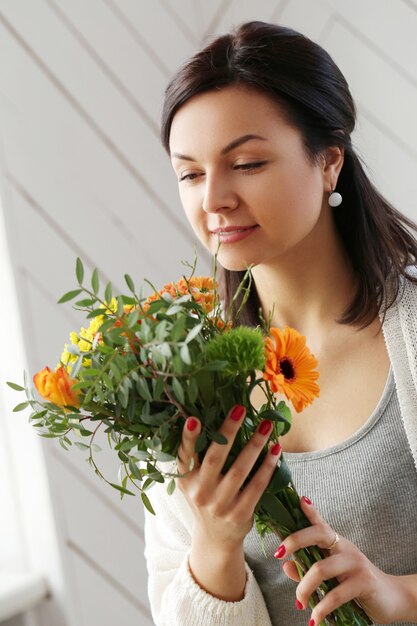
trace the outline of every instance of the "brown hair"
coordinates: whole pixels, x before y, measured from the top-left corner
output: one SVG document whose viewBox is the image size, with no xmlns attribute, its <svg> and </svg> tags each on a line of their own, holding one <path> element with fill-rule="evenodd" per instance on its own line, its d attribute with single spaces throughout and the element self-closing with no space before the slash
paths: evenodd
<svg viewBox="0 0 417 626">
<path fill-rule="evenodd" d="M 406 274 L 406 266 L 417 264 L 417 240 L 406 228 L 417 231 L 417 225 L 396 209 L 378 192 L 365 173 L 361 160 L 353 149 L 350 136 L 356 122 L 356 109 L 346 80 L 328 53 L 320 46 L 298 32 L 282 26 L 258 21 L 251 21 L 238 26 L 230 33 L 217 37 L 196 53 L 180 67 L 166 88 L 161 121 L 161 141 L 168 154 L 170 129 L 174 115 L 185 102 L 197 94 L 231 85 L 242 85 L 261 91 L 278 103 L 287 120 L 300 131 L 307 156 L 314 164 L 325 147 L 336 146 L 344 149 L 344 162 L 339 175 L 337 189 L 343 196 L 343 208 L 332 209 L 336 227 L 350 259 L 359 287 L 337 323 L 350 324 L 364 328 L 372 323 L 382 306 L 384 315 L 397 297 L 402 275 L 417 283 L 417 279 Z M 224 303 L 227 307 L 245 272 L 227 270 L 220 267 L 219 276 Z M 254 284 L 240 319 L 241 324 L 258 325 L 260 302 Z"/>
</svg>

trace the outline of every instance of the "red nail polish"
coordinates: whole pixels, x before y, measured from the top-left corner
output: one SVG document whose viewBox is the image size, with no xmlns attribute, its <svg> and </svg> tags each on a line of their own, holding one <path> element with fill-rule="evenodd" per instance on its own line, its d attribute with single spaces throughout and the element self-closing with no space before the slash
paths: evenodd
<svg viewBox="0 0 417 626">
<path fill-rule="evenodd" d="M 276 551 L 275 550 L 274 557 L 277 558 L 282 558 L 286 552 L 286 548 L 284 545 L 280 545 Z"/>
<path fill-rule="evenodd" d="M 308 626 L 315 626 L 315 621 L 314 619 L 310 619 L 308 623 Z"/>
<path fill-rule="evenodd" d="M 243 416 L 245 412 L 245 407 L 241 405 L 236 405 L 233 409 L 230 415 L 230 418 L 235 421 L 239 421 Z"/>
<path fill-rule="evenodd" d="M 259 432 L 260 434 L 265 435 L 270 431 L 272 424 L 273 423 L 269 420 L 263 420 L 260 425 L 259 428 Z"/>
<path fill-rule="evenodd" d="M 187 419 L 187 429 L 190 431 L 194 431 L 196 428 L 198 424 L 198 422 L 195 418 L 191 417 Z"/>
<path fill-rule="evenodd" d="M 297 599 L 296 600 L 296 608 L 299 610 L 303 610 L 304 608 L 301 602 Z"/>
<path fill-rule="evenodd" d="M 280 444 L 278 443 L 277 443 L 273 445 L 270 450 L 271 454 L 274 455 L 278 456 L 280 453 L 282 448 Z"/>
<path fill-rule="evenodd" d="M 302 496 L 302 499 L 306 504 L 311 505 L 312 505 L 312 501 L 307 497 L 306 496 Z"/>
</svg>

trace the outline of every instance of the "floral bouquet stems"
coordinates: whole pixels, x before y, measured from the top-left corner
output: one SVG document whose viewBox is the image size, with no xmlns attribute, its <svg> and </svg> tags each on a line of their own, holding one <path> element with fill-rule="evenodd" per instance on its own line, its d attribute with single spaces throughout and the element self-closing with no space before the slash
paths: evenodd
<svg viewBox="0 0 417 626">
<path fill-rule="evenodd" d="M 113 296 L 111 283 L 106 284 L 103 298 L 99 297 L 100 286 L 97 268 L 91 274 L 91 288 L 84 285 L 84 266 L 79 258 L 76 263 L 77 288 L 64 294 L 58 302 L 63 303 L 84 296 L 75 302 L 75 309 L 87 312 L 88 328 L 72 332 L 54 372 L 48 366 L 34 375 L 33 380 L 42 401 L 37 399 L 24 374 L 24 386 L 9 382 L 12 389 L 26 392 L 26 401 L 16 405 L 14 411 L 32 408 L 29 420 L 43 438 L 56 438 L 66 451 L 73 445 L 88 453 L 86 459 L 100 478 L 124 495 L 134 495 L 133 486 L 140 494 L 144 506 L 154 514 L 147 492 L 156 483 L 168 481 L 167 492 L 173 494 L 179 473 L 162 469 L 161 462 L 175 462 L 185 421 L 191 415 L 198 417 L 203 426 L 196 443 L 196 451 L 202 461 L 211 441 L 223 444 L 228 442 L 219 431 L 225 416 L 235 403 L 246 406 L 246 417 L 233 444 L 223 471 L 226 472 L 251 437 L 262 420 L 267 419 L 273 423 L 272 437 L 276 440 L 291 428 L 291 411 L 284 401 L 278 402 L 274 393 L 284 393 L 298 412 L 314 400 L 318 393 L 316 360 L 305 345 L 305 338 L 292 328 L 271 328 L 260 313 L 261 326 L 254 328 L 236 325 L 249 294 L 251 283 L 251 267 L 246 273 L 233 298 L 228 310 L 223 313 L 217 291 L 215 254 L 213 277 L 194 277 L 196 261 L 190 266 L 190 276 L 168 284 L 158 291 L 147 281 L 154 291 L 148 298 L 143 295 L 144 285 L 136 295 L 133 279 L 126 274 L 125 279 L 131 295 Z M 255 510 L 255 523 L 261 540 L 267 532 L 273 532 L 282 540 L 291 533 L 311 524 L 300 509 L 298 495 L 283 457 Z M 107 435 L 108 443 L 120 460 L 118 483 L 106 480 L 92 455 L 101 448 L 93 441 L 101 428 Z M 364 626 L 372 623 L 359 605 L 352 601 L 342 606 L 326 619 L 326 623 L 344 626 Z M 317 546 L 301 549 L 294 557 L 300 576 L 325 555 Z M 335 579 L 324 582 L 312 597 L 311 606 L 338 583 Z M 258 410 L 252 405 L 251 394 L 258 385 L 265 395 L 265 402 Z M 247 480 L 251 479 L 267 452 L 266 445 Z"/>
</svg>

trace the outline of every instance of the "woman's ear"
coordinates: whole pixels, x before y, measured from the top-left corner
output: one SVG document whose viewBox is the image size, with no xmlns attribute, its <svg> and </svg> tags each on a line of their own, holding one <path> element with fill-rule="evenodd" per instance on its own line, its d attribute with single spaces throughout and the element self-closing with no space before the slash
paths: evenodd
<svg viewBox="0 0 417 626">
<path fill-rule="evenodd" d="M 337 146 L 332 146 L 325 149 L 322 154 L 322 173 L 325 190 L 329 192 L 336 188 L 338 177 L 344 161 L 344 149 Z"/>
</svg>

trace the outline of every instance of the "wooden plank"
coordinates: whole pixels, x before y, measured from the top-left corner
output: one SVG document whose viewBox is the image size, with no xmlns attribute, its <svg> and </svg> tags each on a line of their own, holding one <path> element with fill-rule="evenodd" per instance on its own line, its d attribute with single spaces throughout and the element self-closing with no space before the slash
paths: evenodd
<svg viewBox="0 0 417 626">
<path fill-rule="evenodd" d="M 417 98 L 417 87 L 412 86 L 409 81 L 399 74 L 378 55 L 366 45 L 341 23 L 336 21 L 333 27 L 328 33 L 323 44 L 333 57 L 348 81 L 354 100 L 363 101 L 367 109 L 372 111 L 375 117 L 387 125 L 399 141 L 404 141 L 412 150 L 417 142 L 417 128 L 414 123 Z"/>
<path fill-rule="evenodd" d="M 10 49 L 14 63 L 5 79 L 10 97 L 16 102 L 20 102 L 19 113 L 13 116 L 7 107 L 3 107 L 3 134 L 7 166 L 17 180 L 43 209 L 52 222 L 58 222 L 62 230 L 83 249 L 89 250 L 90 256 L 99 258 L 103 251 L 102 241 L 112 237 L 113 255 L 104 254 L 107 266 L 115 266 L 115 257 L 119 259 L 118 272 L 122 277 L 121 269 L 134 273 L 133 268 L 140 263 L 139 279 L 146 275 L 151 279 L 171 279 L 183 270 L 180 259 L 193 257 L 193 235 L 181 207 L 177 208 L 178 218 L 185 223 L 183 229 L 174 233 L 167 218 L 107 150 L 101 150 L 88 126 L 73 113 L 59 95 L 30 62 L 9 36 Z M 171 195 L 179 205 L 177 188 Z M 19 82 L 13 79 L 16 74 L 20 76 Z M 4 31 L 3 43 L 9 34 Z M 162 186 L 169 189 L 170 181 Z M 123 246 L 118 255 L 117 245 Z M 171 172 L 171 183 L 175 175 Z"/>
<path fill-rule="evenodd" d="M 107 577 L 98 568 L 98 564 L 92 564 L 85 555 L 76 550 L 76 546 L 71 545 L 65 550 L 70 559 L 78 591 L 78 605 L 80 616 L 80 620 L 77 626 L 113 626 L 122 620 L 124 626 L 154 626 L 150 613 L 146 613 L 144 609 L 139 608 L 148 600 L 138 593 L 131 595 L 118 588 L 117 581 Z"/>
<path fill-rule="evenodd" d="M 52 131 L 53 118 L 62 117 L 55 141 L 62 136 L 76 140 L 79 132 L 73 135 L 69 127 L 75 124 L 82 132 L 77 144 L 77 157 L 83 168 L 87 168 L 91 177 L 91 163 L 96 171 L 100 171 L 100 162 L 96 161 L 103 155 L 112 157 L 113 164 L 110 182 L 114 182 L 114 176 L 123 171 L 140 192 L 144 202 L 154 204 L 166 221 L 181 238 L 185 219 L 174 207 L 176 181 L 170 162 L 161 148 L 158 137 L 114 87 L 61 22 L 44 3 L 39 0 L 30 5 L 29 13 L 20 3 L 6 2 L 4 8 L 11 30 L 15 29 L 14 39 L 23 38 L 18 44 L 21 48 L 28 45 L 26 51 L 35 63 L 26 64 L 26 74 L 32 73 L 30 82 L 36 87 L 25 100 L 26 85 L 22 85 L 23 81 L 11 75 L 17 69 L 13 65 L 23 56 L 9 47 L 8 52 L 13 61 L 5 72 L 4 81 L 12 100 L 24 102 L 22 107 L 34 126 L 35 122 L 33 113 L 39 105 L 41 132 L 49 137 Z M 94 140 L 94 155 L 88 154 L 89 138 Z M 67 164 L 66 160 L 61 152 L 59 160 Z M 38 103 L 32 101 L 36 92 Z M 7 42 L 10 46 L 10 35 Z"/>
<path fill-rule="evenodd" d="M 105 0 L 107 4 L 112 6 L 121 19 L 128 20 L 135 31 L 139 31 L 141 37 L 154 49 L 155 53 L 173 73 L 182 62 L 193 53 L 198 42 L 198 38 L 190 38 L 191 27 L 185 32 L 166 10 L 162 10 L 162 4 L 156 1 L 150 2 L 138 2 L 134 0 Z"/>
<path fill-rule="evenodd" d="M 65 25 L 86 51 L 123 96 L 130 102 L 139 115 L 144 114 L 150 117 L 155 128 L 158 129 L 162 105 L 163 93 L 170 74 L 168 67 L 158 59 L 153 48 L 146 44 L 139 31 L 135 36 L 117 16 L 110 5 L 102 0 L 90 0 L 87 11 L 83 0 L 73 0 L 69 2 L 61 0 L 46 0 L 49 7 Z"/>
<path fill-rule="evenodd" d="M 101 570 L 116 580 L 125 591 L 139 598 L 147 598 L 147 572 L 144 557 L 144 543 L 142 534 L 129 523 L 124 523 L 118 514 L 117 508 L 122 509 L 127 495 L 121 502 L 118 496 L 118 503 L 113 506 L 108 506 L 102 499 L 95 496 L 94 489 L 83 483 L 72 475 L 71 468 L 55 462 L 55 468 L 59 475 L 59 482 L 66 487 L 61 496 L 65 518 L 66 537 L 64 541 L 73 543 L 94 562 L 99 564 Z M 138 498 L 137 505 L 138 510 L 142 505 Z"/>
<path fill-rule="evenodd" d="M 229 31 L 236 26 L 244 22 L 255 20 L 270 22 L 274 22 L 278 17 L 282 6 L 285 0 L 264 0 L 260 3 L 254 3 L 253 0 L 232 0 L 234 1 L 224 3 L 224 10 L 217 22 L 209 26 L 209 30 L 206 30 L 206 36 L 212 37 Z"/>
<path fill-rule="evenodd" d="M 321 4 L 326 7 L 338 17 L 343 18 L 346 25 L 350 26 L 359 33 L 368 41 L 368 45 L 378 49 L 381 58 L 387 57 L 395 63 L 399 72 L 404 72 L 416 79 L 417 40 L 416 36 L 417 22 L 417 10 L 407 1 L 393 2 L 389 0 L 351 0 L 347 3 L 343 0 L 320 0 Z"/>
<path fill-rule="evenodd" d="M 289 0 L 284 6 L 280 16 L 279 23 L 283 25 L 297 30 L 317 43 L 321 43 L 321 39 L 327 31 L 329 20 L 332 19 L 333 13 L 327 6 L 317 2 L 306 2 L 303 0 Z"/>
</svg>

